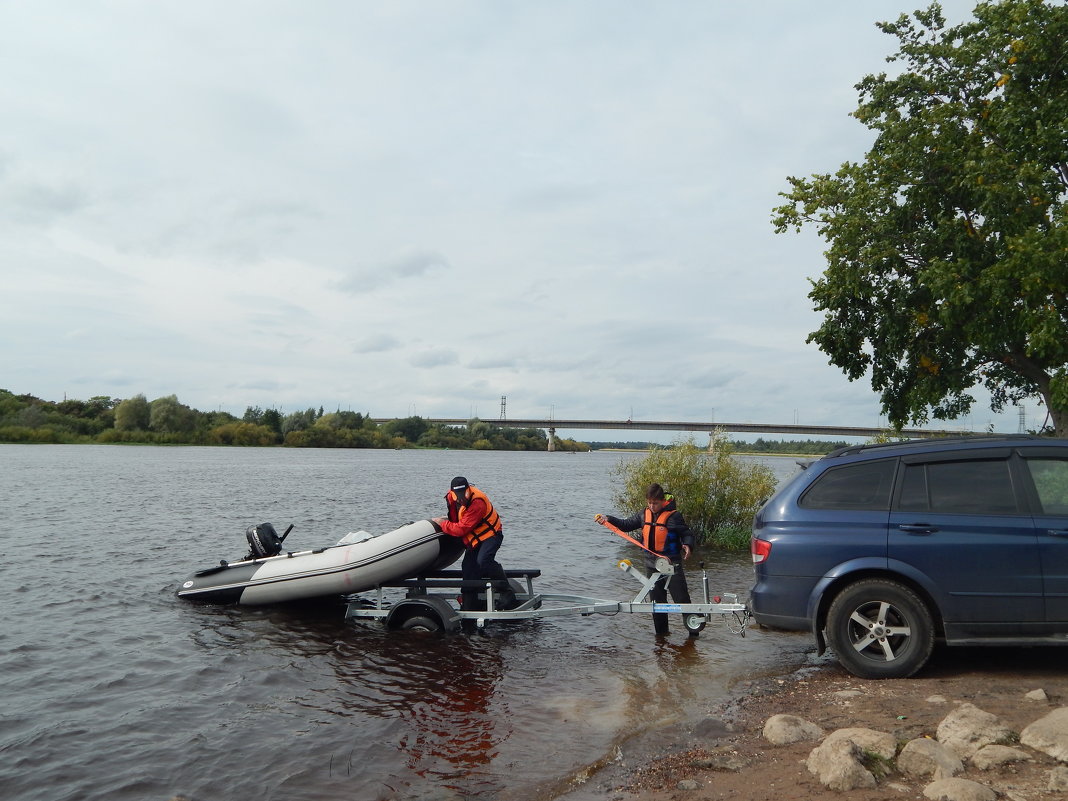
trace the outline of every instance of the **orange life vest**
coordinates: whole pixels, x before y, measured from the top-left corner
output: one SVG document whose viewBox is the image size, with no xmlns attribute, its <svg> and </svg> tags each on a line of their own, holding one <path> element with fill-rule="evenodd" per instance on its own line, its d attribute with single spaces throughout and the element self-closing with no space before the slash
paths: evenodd
<svg viewBox="0 0 1068 801">
<path fill-rule="evenodd" d="M 661 511 L 654 519 L 652 511 L 647 507 L 644 512 L 643 535 L 643 541 L 646 547 L 658 552 L 663 552 L 667 544 L 668 535 L 667 522 L 673 511 Z"/>
<path fill-rule="evenodd" d="M 472 499 L 480 499 L 486 506 L 486 513 L 470 532 L 461 539 L 466 547 L 474 547 L 482 542 L 502 532 L 502 524 L 499 515 L 487 496 L 480 490 L 472 485 L 468 487 L 472 495 Z M 470 506 L 461 506 L 456 493 L 451 490 L 445 497 L 448 505 L 449 520 L 457 523 Z"/>
</svg>

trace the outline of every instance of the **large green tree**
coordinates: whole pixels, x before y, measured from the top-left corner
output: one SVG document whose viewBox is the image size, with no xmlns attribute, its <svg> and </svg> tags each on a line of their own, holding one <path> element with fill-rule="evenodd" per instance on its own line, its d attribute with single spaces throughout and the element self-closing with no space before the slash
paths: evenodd
<svg viewBox="0 0 1068 801">
<path fill-rule="evenodd" d="M 175 394 L 154 399 L 149 405 L 150 409 L 150 428 L 154 431 L 165 433 L 189 433 L 194 429 L 196 421 L 196 413 L 189 407 L 179 402 Z"/>
<path fill-rule="evenodd" d="M 118 403 L 115 408 L 114 428 L 119 431 L 130 431 L 145 430 L 149 429 L 151 411 L 149 403 L 144 394 L 139 394 Z"/>
<path fill-rule="evenodd" d="M 1062 1 L 1006 0 L 976 5 L 972 20 L 948 28 L 939 4 L 877 27 L 898 40 L 899 51 L 888 58 L 896 73 L 867 76 L 858 84 L 859 106 L 852 115 L 875 133 L 874 144 L 861 163 L 844 163 L 837 173 L 788 178 L 791 188 L 772 220 L 779 231 L 812 225 L 829 244 L 826 269 L 809 293 L 817 310 L 825 313 L 821 327 L 809 336 L 852 381 L 868 374 L 892 424 L 957 418 L 971 409 L 977 385 L 989 390 L 995 412 L 1028 397 L 1042 398 L 1058 435 L 1068 436 L 1068 69 L 1068 6 Z"/>
</svg>

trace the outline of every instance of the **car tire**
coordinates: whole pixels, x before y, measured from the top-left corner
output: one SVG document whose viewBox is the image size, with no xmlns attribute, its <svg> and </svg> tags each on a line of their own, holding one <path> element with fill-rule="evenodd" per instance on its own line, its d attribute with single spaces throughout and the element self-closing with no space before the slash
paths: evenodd
<svg viewBox="0 0 1068 801">
<path fill-rule="evenodd" d="M 855 675 L 867 679 L 904 678 L 912 675 L 926 663 L 934 646 L 934 624 L 930 610 L 914 591 L 901 583 L 880 579 L 867 579 L 848 585 L 834 599 L 827 614 L 826 627 L 827 639 L 842 666 Z"/>
</svg>

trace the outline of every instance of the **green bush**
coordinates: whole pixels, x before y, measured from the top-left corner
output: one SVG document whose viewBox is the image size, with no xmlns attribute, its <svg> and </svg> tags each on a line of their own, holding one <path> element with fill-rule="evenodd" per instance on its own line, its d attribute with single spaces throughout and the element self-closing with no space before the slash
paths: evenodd
<svg viewBox="0 0 1068 801">
<path fill-rule="evenodd" d="M 46 443 L 55 444 L 64 442 L 63 438 L 58 435 L 52 428 L 31 428 L 23 426 L 5 426 L 0 428 L 0 442 L 11 443 Z"/>
<path fill-rule="evenodd" d="M 773 493 L 777 482 L 769 467 L 744 463 L 732 458 L 733 448 L 720 431 L 713 435 L 711 451 L 700 448 L 690 439 L 678 441 L 670 448 L 655 448 L 642 459 L 621 462 L 612 472 L 623 484 L 613 499 L 625 515 L 645 507 L 645 491 L 650 484 L 659 482 L 675 499 L 678 507 L 700 542 L 731 549 L 745 549 L 749 547 L 751 521 L 760 504 Z"/>
<path fill-rule="evenodd" d="M 207 435 L 208 441 L 213 444 L 240 446 L 268 446 L 276 444 L 278 438 L 275 432 L 266 426 L 241 421 L 222 425 L 212 428 Z"/>
</svg>

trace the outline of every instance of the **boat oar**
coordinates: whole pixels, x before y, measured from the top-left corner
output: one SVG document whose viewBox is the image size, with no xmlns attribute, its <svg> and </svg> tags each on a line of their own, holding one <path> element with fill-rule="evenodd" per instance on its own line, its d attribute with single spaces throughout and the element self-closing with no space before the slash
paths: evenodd
<svg viewBox="0 0 1068 801">
<path fill-rule="evenodd" d="M 639 541 L 633 538 L 616 526 L 612 524 L 601 513 L 594 516 L 595 521 L 614 533 L 636 546 L 643 549 L 661 559 L 663 555 L 647 547 Z"/>
</svg>

